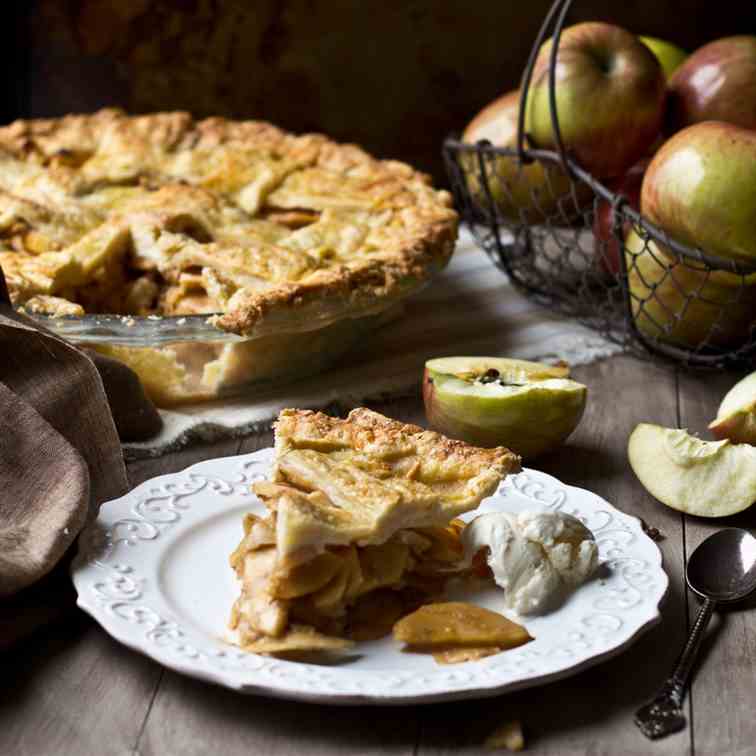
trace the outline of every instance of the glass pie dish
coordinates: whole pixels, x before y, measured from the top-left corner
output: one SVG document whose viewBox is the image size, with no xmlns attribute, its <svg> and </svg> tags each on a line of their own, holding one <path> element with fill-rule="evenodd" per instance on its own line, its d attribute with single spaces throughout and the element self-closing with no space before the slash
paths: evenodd
<svg viewBox="0 0 756 756">
<path fill-rule="evenodd" d="M 342 319 L 321 328 L 257 337 L 245 337 L 220 330 L 210 322 L 213 314 L 177 316 L 139 316 L 96 314 L 57 317 L 39 313 L 26 313 L 51 331 L 77 345 L 119 360 L 136 372 L 147 394 L 158 406 L 167 407 L 269 389 L 278 383 L 285 383 L 316 374 L 328 368 L 357 343 L 385 324 L 399 317 L 404 307 L 399 302 L 386 310 L 369 316 Z"/>
</svg>

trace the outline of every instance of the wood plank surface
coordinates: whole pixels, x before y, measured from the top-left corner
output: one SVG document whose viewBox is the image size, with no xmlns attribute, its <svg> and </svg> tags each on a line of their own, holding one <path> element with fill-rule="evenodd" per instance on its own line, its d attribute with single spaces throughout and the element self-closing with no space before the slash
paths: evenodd
<svg viewBox="0 0 756 756">
<path fill-rule="evenodd" d="M 756 650 L 756 624 L 746 611 L 728 612 L 703 667 L 699 670 L 688 704 L 693 726 L 652 746 L 631 723 L 634 710 L 652 696 L 669 671 L 685 637 L 689 617 L 683 580 L 686 539 L 688 549 L 721 523 L 684 523 L 682 516 L 658 504 L 645 493 L 627 464 L 626 440 L 635 423 L 646 420 L 672 426 L 679 422 L 702 430 L 734 377 L 711 376 L 691 378 L 623 357 L 576 369 L 575 376 L 589 386 L 589 405 L 580 428 L 564 448 L 533 465 L 569 483 L 591 489 L 625 511 L 638 516 L 665 534 L 661 546 L 671 583 L 660 624 L 621 655 L 573 677 L 538 688 L 484 700 L 416 707 L 340 708 L 244 696 L 173 673 L 119 645 L 82 613 L 53 630 L 43 630 L 1 659 L 4 683 L 0 697 L 0 753 L 27 756 L 54 754 L 204 754 L 218 751 L 226 756 L 257 754 L 419 754 L 426 756 L 483 754 L 483 739 L 507 718 L 524 722 L 529 754 L 681 754 L 696 753 L 752 753 L 756 730 L 751 711 L 756 692 L 753 657 Z M 270 432 L 243 439 L 196 446 L 164 457 L 133 462 L 128 466 L 131 483 L 178 470 L 203 459 L 253 451 L 272 443 Z M 418 398 L 372 405 L 378 410 L 402 420 L 424 424 L 422 406 Z M 753 524 L 752 516 L 743 515 L 738 524 Z"/>
<path fill-rule="evenodd" d="M 0 661 L 2 668 L 2 688 L 0 694 L 0 753 L 9 756 L 121 756 L 132 752 L 146 717 L 161 674 L 160 666 L 118 644 L 82 613 L 77 612 L 72 619 L 53 628 L 43 628 L 5 654 Z"/>
<path fill-rule="evenodd" d="M 756 624 L 752 610 L 756 607 L 756 598 L 730 608 L 721 608 L 713 617 L 692 686 L 692 720 L 697 755 L 751 754 L 756 752 L 756 717 L 753 712 L 756 699 Z M 742 375 L 738 374 L 718 373 L 719 374 L 680 375 L 680 425 L 707 438 L 711 437 L 707 430 L 708 423 L 715 417 L 718 406 L 724 394 Z M 750 509 L 738 515 L 710 520 L 690 516 L 686 518 L 685 541 L 687 556 L 708 536 L 721 528 L 731 526 L 753 529 L 756 522 L 754 510 Z M 691 623 L 700 605 L 691 592 L 689 607 Z"/>
</svg>

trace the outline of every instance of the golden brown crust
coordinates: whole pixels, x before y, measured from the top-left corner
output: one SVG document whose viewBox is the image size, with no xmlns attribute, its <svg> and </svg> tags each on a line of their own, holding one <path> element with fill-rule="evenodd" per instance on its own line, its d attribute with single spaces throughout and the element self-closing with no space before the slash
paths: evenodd
<svg viewBox="0 0 756 756">
<path fill-rule="evenodd" d="M 318 411 L 301 409 L 285 409 L 281 411 L 275 425 L 278 455 L 291 446 L 297 446 L 303 442 L 316 440 L 361 451 L 392 455 L 411 446 L 413 451 L 425 458 L 442 460 L 448 465 L 455 468 L 460 476 L 467 475 L 472 471 L 489 471 L 498 478 L 520 470 L 520 458 L 505 447 L 486 448 L 476 447 L 459 440 L 451 439 L 437 432 L 390 418 L 364 407 L 360 407 L 351 411 L 346 419 L 334 417 Z"/>
<path fill-rule="evenodd" d="M 503 477 L 520 469 L 520 458 L 502 446 L 492 449 L 478 448 L 417 426 L 396 421 L 365 408 L 357 408 L 345 420 L 309 410 L 286 409 L 281 412 L 275 426 L 276 458 L 274 481 L 291 488 L 270 497 L 260 490 L 259 495 L 273 500 L 277 513 L 277 546 L 280 558 L 288 558 L 307 548 L 319 548 L 326 544 L 381 543 L 402 528 L 445 525 L 453 518 L 478 506 L 483 498 L 494 493 Z"/>
<path fill-rule="evenodd" d="M 308 322 L 313 330 L 348 316 L 356 317 L 380 312 L 416 289 L 435 272 L 443 267 L 451 256 L 456 238 L 456 229 L 448 224 L 428 225 L 426 235 L 413 246 L 408 245 L 387 260 L 367 261 L 355 268 L 320 271 L 307 281 L 281 285 L 273 291 L 258 292 L 253 289 L 244 290 L 235 301 L 233 309 L 213 320 L 223 330 L 246 335 L 254 329 L 260 334 L 275 332 L 283 313 L 284 321 L 292 317 Z"/>
<path fill-rule="evenodd" d="M 167 280 L 178 280 L 180 274 L 199 264 L 212 271 L 216 259 L 225 278 L 230 276 L 222 261 L 244 259 L 244 251 L 257 244 L 253 271 L 233 263 L 225 311 L 213 321 L 219 328 L 248 336 L 318 328 L 345 317 L 357 317 L 381 311 L 417 288 L 446 263 L 453 252 L 457 221 L 448 192 L 432 190 L 428 178 L 400 162 L 376 160 L 355 145 L 337 144 L 318 134 L 291 135 L 267 123 L 213 118 L 197 121 L 182 111 L 130 117 L 113 108 L 92 114 L 14 122 L 0 131 L 0 206 L 13 197 L 15 223 L 0 232 L 13 241 L 14 251 L 29 255 L 28 267 L 35 269 L 34 255 L 41 247 L 66 253 L 72 242 L 101 224 L 116 224 L 130 232 L 137 270 L 156 268 Z M 38 294 L 77 299 L 76 290 L 53 280 L 37 291 L 21 273 L 25 287 L 10 291 L 18 305 Z M 279 267 L 275 260 L 298 256 L 300 263 Z M 94 270 L 82 286 L 97 281 Z M 195 293 L 190 308 L 202 301 Z"/>
</svg>

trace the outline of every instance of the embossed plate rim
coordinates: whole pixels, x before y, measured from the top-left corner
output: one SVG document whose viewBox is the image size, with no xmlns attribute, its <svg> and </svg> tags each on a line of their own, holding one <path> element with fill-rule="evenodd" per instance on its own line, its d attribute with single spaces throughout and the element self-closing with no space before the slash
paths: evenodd
<svg viewBox="0 0 756 756">
<path fill-rule="evenodd" d="M 564 484 L 543 472 L 528 469 L 507 479 L 496 494 L 483 502 L 480 511 L 516 506 L 525 501 L 579 515 L 595 531 L 603 562 L 612 565 L 607 578 L 575 594 L 575 601 L 590 598 L 594 626 L 588 636 L 579 633 L 589 625 L 572 628 L 565 642 L 541 650 L 538 631 L 534 643 L 480 661 L 413 671 L 410 655 L 407 671 L 321 666 L 248 654 L 181 621 L 163 594 L 156 574 L 161 546 L 172 539 L 159 540 L 163 533 L 177 534 L 247 497 L 253 507 L 257 498 L 248 490 L 252 481 L 266 476 L 274 451 L 269 448 L 245 455 L 202 461 L 182 471 L 149 479 L 121 498 L 103 504 L 98 517 L 79 537 L 79 551 L 70 569 L 80 605 L 116 640 L 173 670 L 246 693 L 308 701 L 347 704 L 413 704 L 495 695 L 564 678 L 621 652 L 660 620 L 659 606 L 669 585 L 658 546 L 644 533 L 639 519 L 620 511 L 594 493 Z M 219 509 L 191 509 L 193 496 L 219 503 Z M 561 622 L 562 609 L 536 622 Z"/>
</svg>

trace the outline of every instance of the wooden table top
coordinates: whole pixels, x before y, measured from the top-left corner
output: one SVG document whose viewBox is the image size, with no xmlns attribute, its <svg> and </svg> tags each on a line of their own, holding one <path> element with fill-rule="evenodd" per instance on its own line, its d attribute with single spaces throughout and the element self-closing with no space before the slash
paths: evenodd
<svg viewBox="0 0 756 756">
<path fill-rule="evenodd" d="M 663 369 L 622 356 L 574 370 L 575 376 L 589 386 L 588 409 L 580 427 L 564 448 L 536 465 L 567 483 L 588 488 L 661 531 L 664 562 L 671 581 L 660 624 L 618 657 L 562 681 L 485 700 L 399 708 L 333 707 L 245 696 L 177 674 L 118 644 L 78 609 L 67 621 L 42 629 L 0 660 L 0 754 L 74 756 L 194 754 L 218 753 L 224 756 L 367 754 L 401 755 L 482 754 L 484 738 L 506 719 L 522 720 L 529 754 L 756 754 L 756 614 L 749 611 L 756 601 L 715 615 L 685 707 L 689 725 L 684 731 L 653 744 L 643 738 L 631 720 L 634 710 L 654 694 L 676 659 L 698 604 L 684 587 L 684 559 L 706 535 L 725 525 L 753 526 L 754 511 L 714 522 L 691 518 L 666 508 L 647 495 L 630 470 L 626 455 L 627 437 L 637 422 L 648 421 L 704 432 L 723 394 L 739 376 L 729 374 L 692 375 Z M 203 459 L 252 451 L 271 444 L 271 434 L 193 447 L 161 458 L 131 463 L 129 472 L 132 483 L 180 469 Z M 419 400 L 402 400 L 373 406 L 389 416 L 425 424 Z"/>
</svg>

